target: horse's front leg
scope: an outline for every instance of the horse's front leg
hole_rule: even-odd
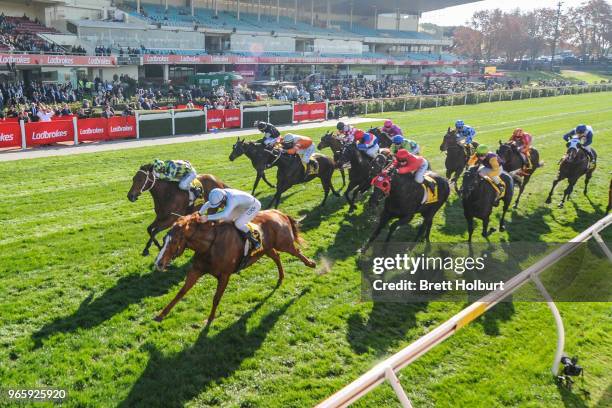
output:
[[[177,302],[181,300],[184,296],[193,286],[202,275],[202,272],[192,268],[189,271],[186,277],[185,282],[183,286],[179,291],[172,301],[167,305],[159,315],[154,318],[155,321],[161,322],[167,315]]]
[[[385,211],[383,211],[383,212],[380,219],[378,224],[375,229],[372,233],[367,242],[360,250],[361,252],[365,252],[369,246],[376,238],[380,233],[385,226],[387,225],[391,218],[391,216]]]
[[[519,184],[519,191],[513,207],[515,209],[519,208],[518,207],[519,202],[525,188],[528,183],[530,176],[526,176],[522,179],[524,180],[520,183]]]
[[[161,245],[159,243],[156,239],[155,236],[159,230],[158,231],[157,225],[158,221],[157,219],[147,227],[147,232],[149,235],[149,239],[146,244],[142,252],[142,256],[148,256],[150,252],[150,248],[153,243],[159,248],[157,249],[161,249]]]
[[[564,194],[561,201],[558,206],[558,208],[563,208],[565,202],[570,196],[577,181],[577,179],[568,179],[568,185],[566,189],[564,190]]]
[[[588,186],[593,174],[593,171],[587,171],[586,175],[585,176],[585,182],[583,194],[586,196],[588,192]]]
[[[490,214],[483,217],[482,235],[484,238],[488,238],[491,234],[495,232],[497,230],[494,228],[489,228],[488,226],[489,224]]]
[[[406,224],[410,222],[414,215],[415,214],[411,214],[406,216],[405,216],[394,222],[389,228],[389,229],[385,242],[389,242],[393,233],[402,225]]]
[[[275,188],[277,187],[270,182],[269,182],[266,176],[265,171],[262,171],[261,174],[261,176],[264,182],[271,188]]]
[[[216,315],[216,311],[221,298],[228,284],[230,275],[229,276],[229,272],[227,275],[223,274],[218,278],[218,282],[215,294],[213,300],[213,304],[208,318],[205,322],[206,326],[210,325],[214,319]]]
[[[255,178],[254,184],[253,186],[251,195],[255,196],[255,192],[260,180],[262,177],[261,173],[258,170],[256,174],[256,180]]]
[[[547,198],[545,202],[546,204],[550,204],[552,200],[552,195],[556,186],[559,182],[560,180],[560,176],[558,176],[553,182],[551,189]]]

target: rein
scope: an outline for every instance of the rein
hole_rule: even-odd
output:
[[[140,191],[141,194],[145,192],[149,191],[155,186],[157,178],[156,177],[154,172],[152,171],[145,171],[139,168],[138,172],[145,174],[146,178],[146,179],[141,188]],[[150,180],[152,185],[148,188],[146,188],[147,182],[148,184]],[[151,178],[148,176],[152,176]]]

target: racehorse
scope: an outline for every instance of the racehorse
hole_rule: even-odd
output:
[[[371,161],[365,154],[358,150],[354,143],[351,143],[344,146],[339,158],[339,163],[341,167],[346,163],[350,163],[349,176],[349,183],[345,191],[344,196],[350,206],[349,209],[349,214],[356,208],[355,201],[358,195],[363,193],[369,189],[372,176],[371,169]]]
[[[381,148],[389,148],[392,144],[392,138],[385,132],[379,128],[375,127],[370,129],[366,132],[375,135],[378,139],[378,143]]]
[[[323,136],[322,136],[321,140],[317,146],[317,150],[321,150],[325,148],[330,148],[333,153],[333,158],[337,165],[338,164],[339,156],[340,155],[344,145],[342,141],[339,138],[335,137],[331,131],[329,131]],[[343,166],[337,166],[340,172],[342,179],[342,187],[337,191],[341,191],[345,185],[345,172]]]
[[[428,174],[436,181],[438,192],[438,201],[431,203],[425,203],[425,194],[423,186],[415,181],[413,174],[397,175],[391,176],[384,174],[377,176],[373,181],[375,188],[370,200],[370,206],[376,205],[385,195],[384,208],[380,216],[379,221],[366,244],[361,249],[361,253],[365,251],[391,219],[399,218],[389,228],[385,242],[389,241],[393,233],[399,226],[409,223],[416,213],[420,213],[424,219],[417,232],[415,243],[423,236],[428,243],[434,216],[447,200],[450,194],[450,186],[448,180],[434,173]]]
[[[573,190],[575,184],[582,175],[585,175],[585,183],[583,193],[587,196],[588,185],[596,166],[589,168],[589,161],[587,153],[580,147],[579,138],[573,137],[567,144],[568,148],[565,155],[560,162],[559,170],[556,178],[553,182],[552,187],[546,200],[546,204],[550,204],[552,200],[552,194],[557,184],[564,179],[568,178],[568,185],[564,192],[563,197],[558,207],[563,208],[565,202],[569,197]],[[594,156],[597,157],[596,150],[592,149]]]
[[[543,164],[539,162],[539,152],[534,148],[530,148],[530,157],[532,165],[530,169],[523,170],[523,160],[519,151],[514,143],[503,143],[499,140],[499,149],[496,151],[501,160],[503,169],[512,175],[514,180],[519,184],[519,192],[514,204],[513,208],[516,209],[522,194],[531,177],[537,169],[537,168],[542,166]]]
[[[162,321],[175,305],[205,273],[209,273],[217,279],[217,286],[209,316],[206,322],[208,326],[214,319],[219,302],[228,284],[231,274],[237,272],[243,258],[244,241],[241,235],[232,223],[224,222],[212,222],[200,223],[200,214],[196,213],[181,218],[177,221],[164,238],[164,244],[155,261],[155,267],[159,270],[164,270],[171,261],[182,254],[187,247],[195,252],[183,286],[174,298],[154,320]],[[278,251],[288,253],[298,258],[307,266],[314,269],[316,263],[302,254],[298,246],[302,241],[296,221],[278,210],[260,211],[251,221],[262,229],[262,251],[252,255],[245,264],[245,268],[251,265],[265,255],[275,262],[279,273],[277,286],[281,284],[284,278],[284,270]]]
[[[135,202],[142,193],[149,191],[153,198],[156,217],[154,221],[147,227],[149,238],[142,253],[143,257],[149,255],[149,248],[153,243],[161,250],[161,246],[155,237],[157,233],[169,227],[176,221],[179,216],[185,215],[193,212],[198,209],[189,203],[189,193],[178,188],[178,183],[158,179],[155,175],[152,164],[148,164],[140,167],[140,168],[133,177],[132,185],[126,197],[132,202]],[[210,191],[215,188],[226,188],[228,186],[213,175],[209,174],[204,174],[197,177],[203,186],[202,197],[205,202]]]
[[[452,129],[449,127],[440,146],[440,151],[447,153],[445,161],[446,177],[451,183],[455,185],[455,189],[457,192],[457,182],[465,168],[469,159],[464,146],[457,141],[457,133],[456,129]],[[475,147],[478,145],[475,141],[471,143]]]
[[[271,157],[257,147],[264,145],[253,142],[245,142],[245,139],[240,140],[239,136],[232,148],[232,151],[229,156],[229,160],[232,161],[244,154],[251,160],[252,165],[256,171],[256,178],[251,193],[253,196],[261,178],[271,189],[276,187],[268,181],[265,174],[265,170],[269,167],[269,163],[265,161]]]
[[[486,238],[497,230],[494,228],[488,228],[490,216],[494,207],[497,193],[488,181],[478,175],[478,166],[471,166],[463,175],[463,180],[460,192],[465,216],[468,226],[468,242],[472,242],[472,236],[474,229],[474,217],[483,220],[482,236]],[[503,200],[503,209],[499,227],[500,231],[505,231],[505,217],[512,200],[513,194],[513,179],[509,174],[502,172],[500,176],[506,185],[505,191],[503,197],[499,200]]]
[[[277,166],[277,182],[276,191],[274,196],[266,208],[272,207],[277,208],[280,203],[280,199],[282,194],[294,185],[308,182],[316,178],[320,178],[324,193],[324,198],[320,205],[324,205],[331,189],[334,195],[339,196],[339,192],[334,189],[332,182],[333,173],[336,167],[334,160],[324,155],[315,153],[311,156],[311,160],[315,160],[318,165],[318,169],[317,174],[313,174],[305,175],[305,169],[298,154],[292,155],[283,153],[279,150],[274,150],[271,152],[267,151],[272,161],[272,165]]]

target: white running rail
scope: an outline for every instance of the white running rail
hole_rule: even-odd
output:
[[[557,307],[540,281],[538,276],[543,271],[578,248],[580,244],[594,238],[608,258],[612,263],[612,253],[598,233],[612,224],[612,213],[597,222],[577,236],[505,283],[505,290],[491,292],[469,306],[433,330],[384,361],[378,364],[360,377],[317,405],[317,408],[328,408],[345,407],[356,401],[384,382],[388,380],[404,408],[413,408],[396,375],[398,371],[410,364],[435,346],[484,313],[530,280],[532,280],[541,292],[553,314],[557,326],[558,342],[552,369],[553,375],[557,375],[564,345],[564,332],[563,323]]]

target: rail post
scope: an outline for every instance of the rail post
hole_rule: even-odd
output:
[[[404,98],[403,103],[403,112],[407,111],[406,110],[406,98]]]
[[[26,140],[25,125],[23,120],[19,120],[20,126],[21,136],[21,140],[22,150],[24,150],[27,148],[26,144]]]
[[[492,95],[493,91],[490,91],[489,94],[488,102],[490,103],[492,98]]]
[[[553,315],[555,321],[557,332],[557,345],[553,362],[551,369],[553,375],[557,376],[560,362],[563,355],[565,339],[564,327],[562,319],[558,309],[552,298],[536,274],[532,274],[531,279],[534,283],[545,299],[547,304]]]
[[[381,113],[384,113],[384,99],[382,99],[380,100],[381,104]]]
[[[73,115],[72,120],[74,136],[74,145],[77,146],[79,142],[78,139],[78,134],[77,117]]]
[[[176,132],[175,131],[175,108],[171,109],[171,116],[172,132],[172,136],[175,136]]]
[[[420,95],[418,98],[418,108],[419,110],[422,109],[422,98]]]
[[[391,366],[387,365],[385,369],[385,378],[390,384],[397,396],[403,408],[412,408],[412,405],[403,388],[399,380]]]
[[[468,93],[466,92],[464,96],[464,105],[468,105],[467,104]]]
[[[139,117],[140,115],[138,111],[135,111],[136,130],[136,139],[140,139],[139,121]]]
[[[479,92],[476,92],[476,104],[479,104]]]
[[[436,109],[439,105],[439,95],[436,95],[436,105],[435,103]]]

